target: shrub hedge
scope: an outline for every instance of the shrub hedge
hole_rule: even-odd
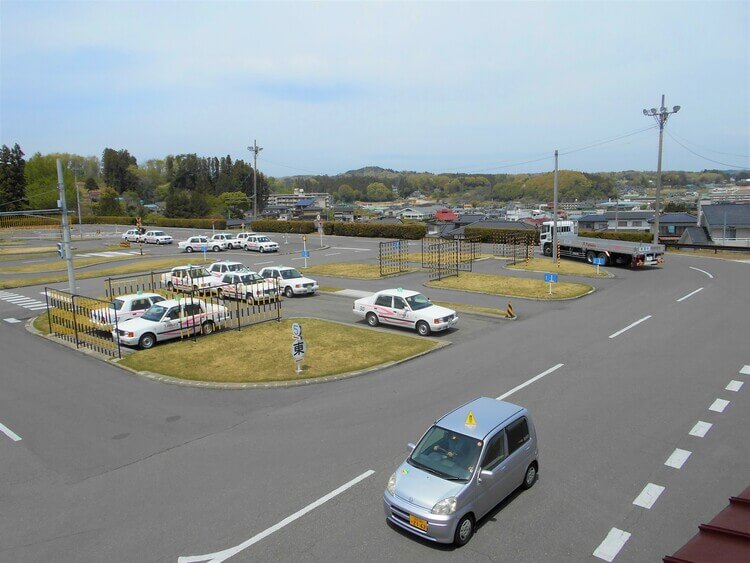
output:
[[[282,221],[270,219],[256,220],[251,222],[251,229],[256,232],[273,232],[290,233],[307,234],[315,232],[314,222],[298,220],[292,221]]]
[[[215,229],[226,229],[226,220],[222,219],[186,218],[148,217],[143,220],[143,227],[148,228],[153,226],[160,227],[174,227],[204,229],[211,229],[213,220]],[[111,224],[135,226],[135,218],[126,216],[89,216],[83,218],[83,223],[92,224]]]
[[[539,235],[536,230],[524,229],[505,229],[495,228],[473,227],[465,227],[465,237],[474,237],[478,236],[482,242],[491,243],[502,241],[504,237],[510,235],[531,236],[535,244],[538,243]]]
[[[417,240],[423,238],[426,233],[426,226],[422,224],[409,224],[403,225],[397,224],[360,223],[350,222],[323,222],[324,234],[333,235],[360,237],[405,239]],[[252,222],[252,230],[260,232],[281,232],[307,234],[315,232],[315,226],[313,221],[298,221],[257,220]]]
[[[579,236],[583,237],[609,239],[610,240],[617,240],[648,243],[653,241],[653,235],[648,232],[619,232],[607,231],[580,231]]]

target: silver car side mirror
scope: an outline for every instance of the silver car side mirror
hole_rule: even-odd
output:
[[[407,446],[409,450],[409,451],[413,451],[415,449],[416,445],[412,443],[408,443]]]

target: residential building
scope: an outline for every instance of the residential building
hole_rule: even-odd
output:
[[[718,203],[701,207],[700,224],[714,243],[719,245],[742,246],[750,246],[750,203]]]
[[[267,202],[267,206],[286,206],[292,208],[297,208],[300,202],[308,204],[303,207],[313,206],[323,209],[327,209],[331,207],[332,201],[331,195],[327,193],[305,193],[304,189],[296,188],[292,194],[270,194]],[[306,202],[311,199],[310,203]]]
[[[697,226],[697,216],[682,212],[678,213],[666,213],[660,216],[659,221],[659,240],[662,242],[675,242],[679,241],[684,231],[688,228]],[[647,221],[651,226],[651,230],[653,233],[653,225],[654,219],[652,218]]]

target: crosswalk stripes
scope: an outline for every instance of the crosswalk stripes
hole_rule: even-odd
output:
[[[91,253],[77,254],[74,258],[95,257],[113,257],[124,256],[128,257],[132,255],[137,255],[141,253],[138,251],[130,251],[126,252],[114,251],[106,251],[108,252]]]
[[[29,298],[25,296],[5,291],[0,291],[0,301],[4,301],[17,306],[23,307],[32,311],[39,311],[47,308],[46,301]]]

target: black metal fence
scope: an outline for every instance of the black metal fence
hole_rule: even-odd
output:
[[[121,351],[118,343],[112,338],[112,331],[118,329],[118,320],[116,315],[111,314],[110,303],[106,301],[74,294],[57,289],[45,288],[45,293],[47,308],[47,317],[51,334],[75,344],[77,348],[85,348],[112,357],[121,357]]]
[[[380,276],[399,274],[408,270],[408,240],[396,240],[394,241],[385,241],[379,243],[379,258]]]

